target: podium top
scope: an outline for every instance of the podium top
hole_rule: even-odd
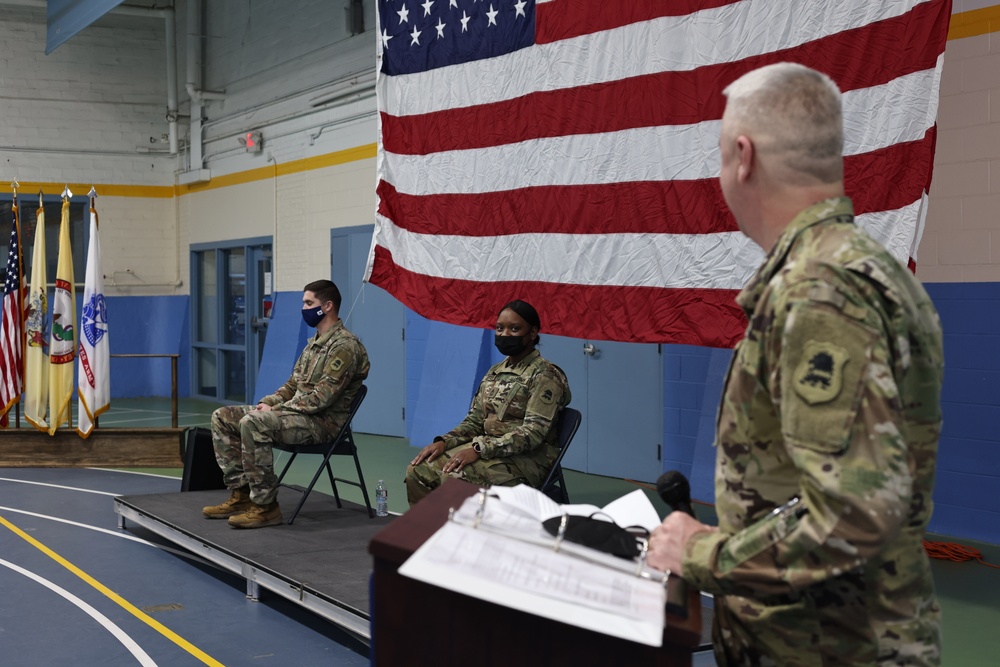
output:
[[[450,480],[435,490],[401,517],[395,520],[374,536],[367,549],[373,557],[397,568],[446,522],[451,508],[458,508],[466,498],[478,492],[479,487],[461,480]],[[689,590],[687,597],[687,618],[671,614],[668,606],[664,643],[696,648],[701,642],[701,611],[700,594],[695,590]],[[681,584],[677,579],[671,579],[668,589]]]

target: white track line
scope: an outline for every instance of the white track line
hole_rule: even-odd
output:
[[[116,638],[136,659],[143,666],[156,667],[157,663],[130,637],[118,626],[96,609],[89,604],[63,588],[36,574],[4,559],[0,559],[0,564],[31,579],[56,593],[79,608],[96,621]]]

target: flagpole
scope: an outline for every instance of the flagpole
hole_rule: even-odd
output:
[[[20,411],[21,395],[24,389],[23,385],[24,373],[25,369],[23,352],[26,341],[26,337],[24,327],[24,300],[22,292],[20,301],[17,303],[19,310],[21,342],[21,347],[22,353],[20,362],[20,373],[22,382],[15,406],[15,427],[20,429]],[[11,184],[13,194],[12,209],[14,220],[14,224],[17,228],[18,243],[20,243],[20,234],[18,212],[17,191],[19,184],[15,176],[14,180]],[[18,274],[21,279],[18,288],[19,291],[23,290],[23,263],[19,251],[18,262]]]

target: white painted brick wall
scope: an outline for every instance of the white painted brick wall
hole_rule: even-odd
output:
[[[153,184],[168,183],[174,161],[151,155],[152,168],[137,170],[132,158],[151,148],[150,137],[158,140],[167,130],[164,118],[166,105],[164,25],[161,19],[131,18],[126,25],[121,18],[92,25],[46,57],[44,11],[6,7],[0,22],[0,59],[5,73],[2,84],[3,109],[0,115],[0,144],[5,158],[3,167],[18,172],[11,175],[26,180],[58,180]]]

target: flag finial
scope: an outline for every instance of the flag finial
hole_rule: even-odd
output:
[[[88,196],[92,199],[97,198],[98,194],[95,187],[94,188],[93,184],[88,194]]]
[[[40,187],[38,195],[38,199],[39,207],[42,208],[43,206],[43,189],[41,188]]]
[[[70,198],[74,195],[73,194],[68,185],[67,183],[61,196],[66,199]]]
[[[13,191],[13,195],[16,199],[17,195],[17,189],[20,187],[18,182],[16,178],[15,178],[11,185]]]

